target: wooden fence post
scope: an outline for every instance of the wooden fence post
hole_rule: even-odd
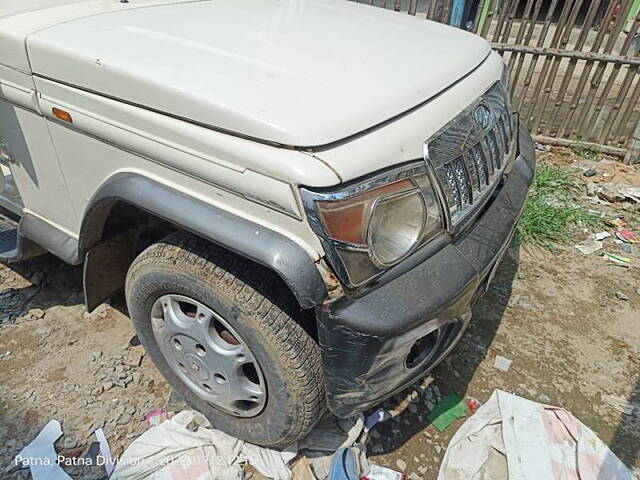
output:
[[[630,164],[640,163],[640,119],[634,131],[632,138],[630,139],[629,146],[627,153],[623,163]]]

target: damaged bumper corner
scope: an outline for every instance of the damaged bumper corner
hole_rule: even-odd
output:
[[[522,126],[519,131],[518,154],[511,169],[474,225],[435,254],[403,275],[358,298],[346,296],[325,305],[318,311],[318,328],[325,372],[328,407],[338,417],[347,417],[379,403],[411,383],[437,365],[459,340],[471,317],[471,308],[475,300],[483,293],[512,237],[524,207],[529,187],[533,181],[535,165],[534,145],[529,134]]]

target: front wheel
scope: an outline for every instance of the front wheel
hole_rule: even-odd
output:
[[[190,406],[206,415],[214,426],[234,436],[253,443],[273,447],[287,446],[307,434],[321,416],[325,407],[323,373],[319,348],[313,337],[313,314],[300,310],[293,296],[272,272],[253,264],[199,238],[182,232],[177,232],[150,246],[137,257],[129,269],[126,284],[127,305],[139,337],[152,360],[170,384]]]

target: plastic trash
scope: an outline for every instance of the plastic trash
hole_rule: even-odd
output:
[[[602,231],[602,232],[595,233],[593,237],[597,240],[599,241],[603,240],[612,236],[611,233],[610,233],[606,231]]]
[[[301,457],[295,461],[291,468],[292,474],[292,478],[296,480],[317,480],[317,479],[312,470],[309,461],[306,457]]]
[[[632,480],[633,475],[627,468],[596,435],[569,412],[561,408],[537,403],[497,389],[485,404],[459,428],[450,441],[443,459],[437,480],[464,480],[473,479],[510,480],[604,479],[611,480]]]
[[[364,416],[360,415],[350,419],[340,419],[328,414],[318,423],[307,437],[297,442],[298,453],[308,458],[313,472],[317,478],[326,478],[329,474],[333,459],[333,454],[339,449],[353,446],[362,435],[364,424]],[[360,455],[361,466],[367,461],[363,450]]]
[[[403,473],[392,470],[388,468],[375,465],[370,465],[369,473],[365,476],[363,476],[361,480],[407,480],[407,476]]]
[[[327,480],[360,480],[360,467],[358,459],[360,451],[354,447],[349,448],[342,448],[336,451],[333,458],[329,475]]]
[[[147,479],[152,480],[175,480],[179,479],[208,480],[227,480],[241,477],[243,463],[249,463],[259,472],[270,479],[288,480],[292,477],[288,464],[298,453],[293,450],[278,451],[253,445],[233,437],[223,432],[213,429],[206,418],[198,412],[185,410],[145,432],[130,445],[121,456],[110,479],[115,480]]]
[[[501,371],[506,372],[510,369],[512,362],[513,361],[505,357],[498,355],[496,355],[494,362],[494,368],[495,368]]]
[[[378,423],[384,419],[385,413],[384,409],[380,408],[373,413],[368,416],[365,420],[364,427],[364,432],[367,433]]]
[[[152,427],[158,425],[166,420],[170,419],[173,415],[172,413],[166,410],[157,410],[145,415],[148,425]]]
[[[464,417],[468,411],[468,407],[462,398],[456,394],[449,394],[439,402],[431,412],[427,415],[427,419],[431,422],[438,431],[442,432],[452,424],[456,419]]]
[[[633,248],[631,244],[625,242],[618,239],[615,240],[619,248],[627,254],[631,255],[633,252]]]
[[[589,255],[603,248],[602,242],[591,237],[578,244],[574,247],[579,250],[583,255]]]
[[[71,478],[57,463],[57,454],[54,445],[55,441],[62,436],[63,432],[59,420],[50,420],[44,428],[39,433],[34,440],[21,450],[14,460],[14,464],[20,464],[30,469],[33,480],[71,480]]]
[[[620,189],[621,193],[623,194],[629,199],[637,203],[640,203],[640,187],[632,187],[622,186]]]
[[[603,253],[603,257],[607,260],[617,265],[623,266],[628,268],[631,263],[631,259],[608,252],[604,252],[606,253]]]
[[[305,438],[282,450],[275,450],[251,444],[214,429],[202,414],[189,410],[184,410],[148,430],[130,444],[118,461],[110,480],[130,480],[134,479],[161,480],[187,479],[192,480],[227,480],[241,477],[244,466],[248,464],[261,475],[273,480],[291,480],[292,472],[289,464],[298,456],[297,468],[300,480],[311,478],[326,479],[330,473],[335,452],[339,449],[351,448],[361,435],[364,425],[364,416],[360,415],[347,419],[340,419],[327,414]],[[356,456],[360,471],[368,472],[366,450],[354,447],[351,452]],[[166,416],[167,411],[159,410],[151,417],[159,420]],[[302,458],[304,465],[299,465]]]
[[[476,398],[470,397],[469,397],[467,401],[467,405],[471,413],[475,413],[476,410],[482,405],[480,401],[479,402]]]
[[[114,465],[109,444],[105,435],[101,427],[94,432],[97,439],[99,443],[99,447],[100,453],[103,457],[104,465],[107,475],[110,476],[114,469]]]
[[[608,224],[617,229],[620,229],[626,227],[627,225],[625,221],[619,218],[615,218],[617,219],[612,219],[607,221]]]
[[[640,241],[634,232],[626,228],[621,228],[623,229],[616,230],[615,233],[616,237],[622,241],[629,243],[637,243]]]

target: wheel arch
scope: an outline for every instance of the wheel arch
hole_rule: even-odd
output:
[[[105,239],[105,227],[113,217],[116,205],[125,205],[140,212],[145,212],[174,226],[199,236],[251,261],[271,269],[285,282],[302,308],[308,309],[318,305],[327,297],[327,287],[316,265],[303,248],[284,235],[200,200],[147,177],[133,173],[118,173],[106,181],[94,194],[85,210],[78,240],[78,258],[85,258],[84,273],[86,307],[91,311],[124,284],[125,271],[135,256],[135,225],[118,233],[114,239]],[[103,280],[107,277],[112,277],[106,286]]]

